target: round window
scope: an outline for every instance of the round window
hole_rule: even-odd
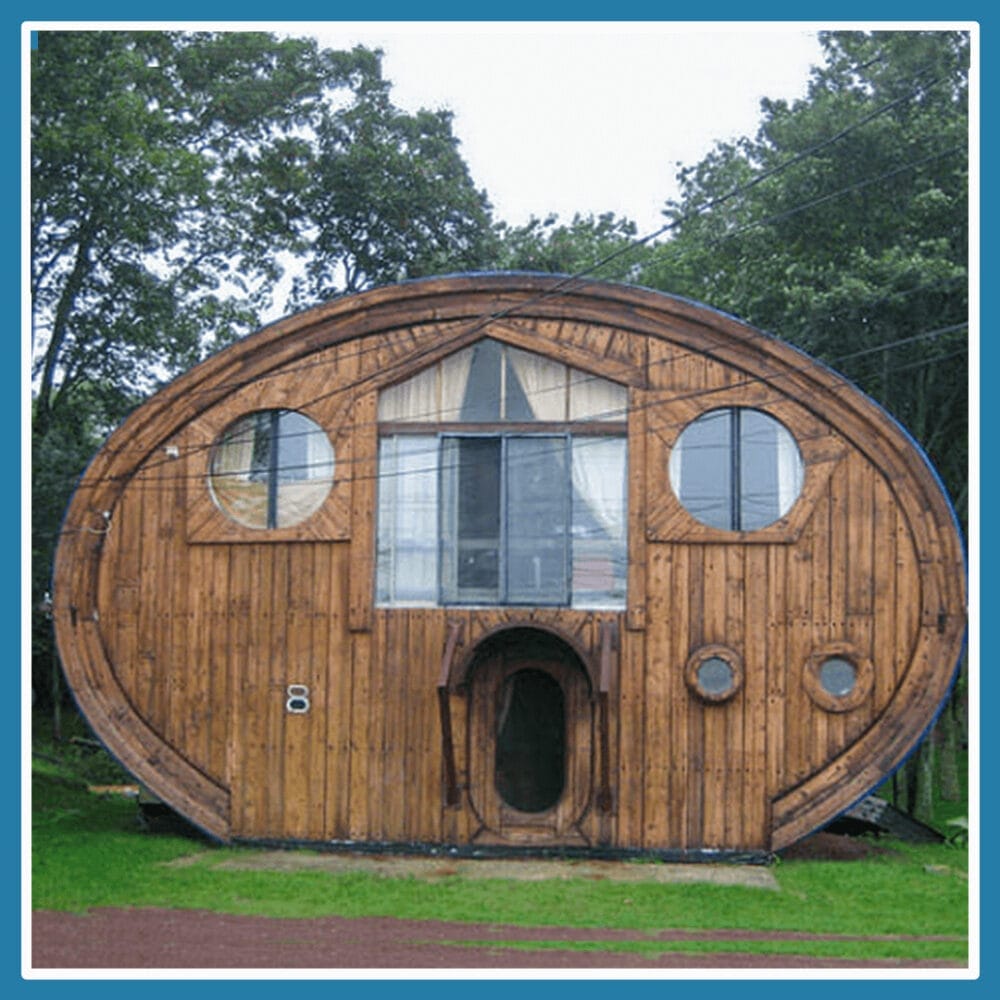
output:
[[[323,504],[333,484],[334,451],[325,432],[310,418],[292,410],[267,410],[245,415],[229,426],[215,442],[210,461],[209,484],[215,502],[230,518],[247,527],[258,529],[284,528],[300,523],[313,514]]]
[[[794,438],[785,426],[769,414],[753,409],[734,407],[718,409],[702,414],[684,428],[672,449],[669,462],[669,476],[672,489],[684,508],[703,525],[727,530],[750,531],[766,527],[788,514],[801,492],[804,478],[804,463]]]
[[[732,667],[722,658],[713,655],[700,663],[697,669],[697,681],[699,688],[712,695],[721,695],[730,691],[734,683],[734,673]]]
[[[703,647],[695,651],[688,660],[685,673],[685,680],[691,691],[704,701],[719,702],[727,700],[737,693],[743,683],[743,668],[741,659],[738,654],[726,647],[713,645]]]
[[[849,695],[854,688],[857,680],[857,673],[853,663],[841,657],[831,657],[820,664],[818,673],[820,686],[829,694],[835,697],[843,697]]]
[[[874,668],[871,660],[859,650],[845,642],[832,642],[814,652],[806,662],[803,678],[805,690],[815,704],[828,712],[845,712],[860,707],[870,695],[874,681]]]

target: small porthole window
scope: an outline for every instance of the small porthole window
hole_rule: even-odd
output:
[[[695,651],[688,660],[685,673],[685,679],[689,689],[701,699],[708,702],[723,702],[734,696],[743,684],[743,668],[741,659],[737,653],[726,647],[713,645],[702,647]]]
[[[214,445],[210,462],[209,483],[213,498],[221,510],[238,523],[253,529],[273,529],[293,526],[307,519],[323,504],[333,484],[334,452],[326,433],[310,418],[296,411],[275,409],[255,412],[241,417],[225,430]]]
[[[806,691],[815,704],[826,711],[843,712],[859,707],[868,697],[873,685],[874,669],[870,660],[847,643],[834,643],[814,652],[806,664],[803,679]]]
[[[787,514],[801,493],[804,479],[804,463],[793,435],[783,424],[769,414],[750,408],[730,407],[710,411],[699,416],[684,428],[671,451],[669,462],[670,485],[681,504],[698,522],[710,527],[736,531],[752,531],[767,527]]]
[[[819,672],[819,682],[824,691],[835,697],[845,697],[853,691],[857,680],[857,671],[851,662],[841,657],[832,657],[820,663]]]

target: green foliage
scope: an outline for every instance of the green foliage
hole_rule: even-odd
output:
[[[43,716],[37,719],[33,742],[32,797],[32,907],[82,912],[99,907],[162,907],[278,917],[375,916],[481,923],[486,913],[490,922],[531,927],[590,927],[652,932],[662,929],[792,931],[832,935],[942,935],[951,939],[937,943],[894,941],[740,942],[741,952],[826,955],[848,958],[940,958],[961,961],[966,958],[968,851],[964,843],[925,845],[879,842],[891,851],[851,862],[786,861],[773,868],[780,890],[709,884],[618,883],[579,879],[522,882],[452,876],[426,881],[415,878],[389,878],[365,873],[331,874],[311,869],[270,871],[238,866],[260,852],[250,847],[222,847],[205,840],[144,832],[135,802],[117,795],[89,793],[86,786],[125,783],[129,778],[110,757],[87,742],[88,731],[79,716],[71,718],[63,741],[55,742]],[[711,952],[733,949],[713,942],[622,942],[601,947],[652,955],[665,951]]]
[[[33,713],[32,742],[32,765],[34,774],[52,779],[54,783],[80,790],[91,784],[104,785],[134,784],[134,779],[103,747],[94,737],[88,725],[76,711],[65,712],[61,720],[61,732],[56,739],[51,717],[39,712]],[[45,798],[35,802],[36,809],[45,810]]]
[[[275,277],[274,253],[290,242],[290,231],[276,221],[267,167],[283,159],[323,86],[340,82],[320,59],[314,43],[276,40],[269,35],[110,31],[42,31],[32,59],[31,144],[32,194],[31,245],[36,391],[35,426],[42,433],[85,384],[102,386],[105,423],[116,424],[136,396],[146,394],[163,378],[192,365],[209,343],[222,341],[257,324],[257,310],[267,302],[267,282]],[[248,158],[263,169],[247,170]]]
[[[593,277],[600,277],[605,273],[622,274],[635,254],[636,225],[629,220],[616,218],[611,212],[596,217],[575,215],[570,224],[559,224],[557,215],[550,215],[543,220],[533,217],[524,226],[514,227],[502,222],[496,227],[500,245],[494,267],[498,270],[539,272],[572,275],[583,273]]]
[[[701,162],[680,172],[681,198],[667,207],[673,238],[653,249],[641,273],[642,283],[711,303],[791,342],[846,376],[893,414],[925,450],[950,495],[960,523],[965,525],[968,496],[968,34],[952,31],[824,32],[824,64],[814,70],[807,97],[792,104],[765,100],[757,137],[719,145]],[[896,806],[928,820],[936,807],[929,794],[945,776],[955,796],[953,759],[958,741],[952,728],[965,717],[965,685],[958,685],[943,728],[894,781]]]
[[[713,884],[618,883],[576,879],[529,882],[442,877],[430,882],[412,878],[388,878],[366,873],[332,874],[309,869],[276,872],[223,865],[253,859],[256,849],[221,847],[208,841],[146,832],[140,823],[137,803],[118,795],[87,792],[87,785],[127,783],[128,777],[104,752],[70,738],[90,735],[79,716],[68,720],[65,740],[54,743],[44,717],[38,717],[33,742],[32,805],[32,907],[83,912],[101,906],[186,908],[280,917],[377,916],[479,923],[488,912],[491,922],[536,927],[585,927],[655,931],[663,928],[795,931],[835,935],[943,935],[953,938],[929,950],[926,942],[810,942],[808,953],[852,958],[937,957],[964,960],[966,951],[968,850],[960,839],[949,845],[919,845],[880,841],[892,851],[849,862],[786,861],[773,868],[780,891]],[[726,950],[712,943],[618,944],[614,947],[642,952]],[[802,943],[740,943],[741,951],[803,953]]]
[[[758,136],[719,145],[703,161],[680,172],[681,199],[668,205],[674,237],[657,248],[642,273],[641,282],[705,301],[792,342],[847,375],[898,418],[930,454],[963,518],[967,495],[967,282],[968,216],[967,107],[968,35],[957,32],[835,32],[822,34],[826,63],[814,71],[808,95],[793,104],[764,100]]]
[[[258,326],[286,265],[303,269],[292,304],[304,307],[346,291],[437,271],[481,266],[495,242],[486,194],[474,190],[446,112],[405,113],[392,105],[378,52],[321,50],[314,41],[252,32],[76,31],[42,31],[31,61],[31,281],[33,332],[33,608],[41,606],[64,511],[85,464],[107,434],[150,392],[206,355]],[[49,699],[47,676],[54,653],[48,619],[36,611],[32,623],[37,695]]]
[[[315,125],[317,140],[305,165],[299,191],[304,274],[296,280],[293,303],[305,306],[363,288],[432,274],[481,267],[489,257],[492,245],[490,207],[485,192],[476,190],[458,150],[450,112],[421,109],[412,115],[392,105],[389,82],[382,79],[379,60],[370,54],[350,100],[346,104],[325,106]]]

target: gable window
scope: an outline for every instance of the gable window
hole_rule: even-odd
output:
[[[379,407],[380,429],[377,597],[384,605],[525,605],[623,608],[626,573],[626,390],[621,386],[488,339],[457,353],[404,383],[383,391]]]

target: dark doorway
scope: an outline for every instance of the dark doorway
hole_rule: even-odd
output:
[[[515,626],[501,629],[483,639],[475,649],[470,667],[467,741],[469,801],[482,826],[473,836],[483,842],[530,844],[587,842],[579,823],[588,811],[593,795],[594,704],[588,671],[571,641],[537,626]]]
[[[539,813],[554,807],[562,795],[565,787],[566,720],[564,694],[560,684],[551,674],[535,669],[522,669],[507,677],[500,689],[497,711],[497,729],[495,759],[495,781],[497,791],[507,805],[526,813]]]

